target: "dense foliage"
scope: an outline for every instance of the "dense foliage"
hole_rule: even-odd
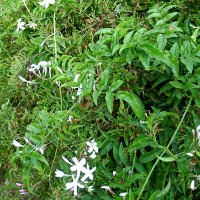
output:
[[[151,200],[172,199],[200,199],[200,194],[198,190],[200,185],[200,94],[200,22],[199,18],[200,12],[198,1],[190,1],[178,0],[161,2],[157,1],[123,0],[114,1],[98,0],[63,0],[19,1],[2,0],[0,6],[0,131],[0,199],[127,199],[132,200],[147,199]]]

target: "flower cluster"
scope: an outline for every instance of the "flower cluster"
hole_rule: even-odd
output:
[[[54,4],[55,2],[55,0],[43,0],[43,2],[39,2],[39,3],[41,6],[45,6],[45,8],[48,8],[49,6],[49,4]]]
[[[41,67],[42,69],[42,73],[46,76],[48,70],[49,74],[49,78],[51,79],[51,66],[50,68],[51,62],[49,61],[50,62],[42,61],[40,62],[36,65],[37,64],[32,64],[30,68],[28,68],[28,71],[41,78],[42,77],[41,74]],[[24,78],[21,76],[19,76],[20,80],[22,80],[24,82],[31,84],[35,84],[37,83],[33,81],[29,81]]]
[[[55,173],[55,177],[61,178],[62,177],[70,177],[72,178],[72,182],[66,184],[65,186],[67,190],[71,190],[74,191],[74,196],[77,196],[78,192],[77,193],[78,187],[83,189],[84,188],[86,187],[88,191],[88,192],[92,192],[93,190],[92,186],[88,186],[85,184],[89,183],[88,180],[92,181],[94,178],[93,174],[96,169],[96,167],[94,167],[91,169],[85,158],[82,158],[80,161],[75,157],[72,158],[73,163],[63,156],[62,155],[62,159],[69,165],[70,165],[70,169],[72,173],[72,175],[66,174],[64,172],[57,169],[56,169]],[[91,153],[94,152],[92,151],[98,152],[98,149],[97,144],[93,139],[92,142],[87,141],[87,145],[89,144],[90,146],[88,151]],[[76,172],[76,174],[73,173]],[[96,155],[95,156],[96,158]]]
[[[90,141],[92,142],[88,141],[85,143],[87,144],[89,148],[88,149],[88,153],[90,153],[90,158],[94,159],[95,157],[96,159],[96,153],[98,153],[98,149],[97,144],[95,141],[95,140]]]
[[[20,194],[25,195],[25,194],[29,194],[28,190],[26,189],[21,189],[19,190]],[[24,187],[25,185],[21,183],[16,183],[16,185],[20,187]]]
[[[28,22],[30,23],[26,25],[26,23],[21,21],[23,20],[21,19],[22,18],[18,19],[18,22],[16,31],[24,30],[26,27],[26,26],[30,26],[28,27],[35,29],[37,25],[37,24],[33,22]]]
[[[71,190],[74,191],[74,196],[77,196],[78,192],[77,193],[78,187],[83,189],[84,187],[85,189],[85,184],[88,183],[87,179],[93,180],[93,174],[96,169],[96,167],[93,167],[91,170],[85,158],[82,158],[79,162],[78,159],[75,157],[72,158],[72,159],[74,163],[73,165],[69,160],[62,156],[63,160],[68,164],[71,166],[70,169],[72,173],[75,172],[76,172],[76,177],[75,174],[69,175],[64,173],[64,172],[57,169],[56,168],[55,175],[56,173],[55,177],[59,177],[60,178],[66,176],[71,176],[72,178],[72,182],[66,184],[65,186],[67,190]],[[89,188],[88,186],[88,191],[93,191],[92,186],[90,186]],[[84,166],[87,165],[87,167]]]
[[[44,149],[46,145],[44,145],[39,148],[34,145],[26,138],[23,139],[27,142],[26,143],[33,147],[36,151],[38,151],[42,154],[44,154]],[[26,146],[21,144],[17,141],[15,140],[14,139],[12,144],[17,147],[23,147]]]

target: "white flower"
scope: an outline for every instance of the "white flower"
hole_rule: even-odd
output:
[[[118,194],[123,197],[125,197],[127,194],[127,192],[122,193]]]
[[[195,186],[195,181],[193,179],[190,186],[190,189],[194,191],[196,189]]]
[[[78,78],[80,77],[80,74],[76,74],[74,80],[74,82],[78,82]]]
[[[63,74],[63,72],[60,67],[57,67],[57,70],[61,73]]]
[[[25,28],[25,22],[21,22],[21,17],[19,20],[18,18],[18,22],[17,26],[18,26],[16,30],[17,31],[21,30],[19,29],[24,30]]]
[[[18,142],[15,140],[14,139],[12,144],[17,147],[24,147],[24,145],[22,145]]]
[[[38,25],[36,23],[32,22],[31,21],[28,25],[29,27],[35,29],[35,27]]]
[[[28,144],[33,147],[36,151],[38,151],[42,154],[44,154],[44,150],[46,145],[43,145],[43,146],[39,148],[34,145],[25,137],[24,138],[24,139],[27,143]]]
[[[81,90],[82,92],[81,88],[78,88],[77,95],[78,96],[82,95],[81,94]]]
[[[69,122],[71,123],[73,118],[73,116],[69,116],[68,120],[66,121]]]
[[[21,76],[19,76],[19,79],[23,81],[24,82],[31,84],[36,84],[36,82],[34,82],[28,81]]]
[[[117,174],[117,172],[115,171],[113,171],[113,176],[116,176]]]
[[[96,158],[96,154],[94,150],[90,156],[91,159],[95,159]]]
[[[81,178],[82,183],[83,182],[88,178],[91,180],[93,180],[93,174],[92,174],[96,169],[96,167],[92,168],[90,171],[89,166],[87,163],[87,167],[84,173],[86,174]]]
[[[193,157],[195,155],[192,153],[186,153],[188,156]]]
[[[88,152],[91,153],[94,151],[98,153],[98,149],[97,144],[95,141],[95,140],[90,141],[92,142],[87,141],[86,143],[89,147]]]
[[[101,186],[101,188],[107,190],[111,190],[109,186]]]
[[[20,183],[16,183],[17,186],[26,186],[24,184]]]
[[[75,100],[77,98],[73,96],[72,95],[72,100]]]
[[[57,169],[56,168],[55,175],[56,173],[55,177],[59,177],[70,176],[65,174],[64,173],[64,172]]]
[[[94,190],[93,187],[94,186],[90,186],[87,188],[89,193],[90,193]]]
[[[49,61],[50,62],[42,61],[38,63],[39,66],[46,67],[47,65],[51,65],[51,62]]]
[[[42,154],[44,154],[45,146],[47,145],[44,145],[41,147],[40,148],[36,147],[33,145],[36,150],[37,151],[38,151]]]
[[[86,172],[86,168],[84,166],[86,163],[86,159],[84,158],[83,157],[80,161],[80,163],[76,157],[73,157],[72,159],[75,164],[76,165],[71,166],[70,169],[72,171],[82,171],[84,174]]]
[[[78,178],[79,178],[78,176],[75,180],[74,175],[72,175],[73,180],[74,181],[70,183],[66,183],[66,189],[72,189],[74,192],[74,196],[77,196],[77,187],[84,188],[84,186],[79,183],[78,182]]]
[[[54,4],[55,2],[55,0],[43,0],[43,2],[39,2],[39,3],[41,6],[45,6],[47,9],[49,6],[49,4]]]

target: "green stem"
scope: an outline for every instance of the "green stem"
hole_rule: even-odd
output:
[[[167,146],[167,150],[171,144],[176,136],[179,129],[180,129],[180,125],[181,126],[186,115],[191,104],[192,98],[190,98],[189,102],[185,111],[178,126],[173,135],[170,141]],[[151,170],[148,175],[142,188],[138,196],[137,200],[139,200],[141,198],[141,194],[142,195],[147,183],[148,183],[149,180],[152,173],[153,173],[154,169],[158,163],[159,162],[159,158],[157,158],[157,159]],[[164,150],[162,154],[159,156],[161,157],[165,154],[166,150]]]

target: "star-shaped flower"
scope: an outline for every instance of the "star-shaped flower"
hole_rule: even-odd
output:
[[[82,185],[79,183],[78,182],[78,176],[75,180],[74,175],[72,175],[73,181],[74,182],[66,183],[65,187],[66,185],[66,189],[70,189],[74,191],[74,196],[77,196],[77,187],[84,188],[84,185]]]
[[[24,30],[25,28],[25,22],[22,22],[21,19],[22,18],[18,19],[18,25],[16,26],[18,26],[16,30],[17,31],[21,30],[19,29]]]
[[[90,141],[92,142],[87,141],[86,143],[89,147],[88,152],[91,153],[94,151],[98,153],[98,149],[97,144],[95,141],[95,140]]]
[[[84,173],[86,174],[81,178],[82,183],[83,181],[84,183],[86,179],[89,178],[91,180],[93,180],[93,174],[92,174],[96,169],[96,167],[92,168],[90,171],[89,166],[87,163],[87,167]]]
[[[76,165],[71,166],[70,170],[73,171],[80,171],[84,173],[86,172],[86,168],[84,166],[86,163],[86,159],[84,158],[83,157],[80,161],[80,163],[76,157],[73,157],[72,159],[75,164]]]
[[[54,4],[55,2],[55,0],[43,0],[43,2],[39,2],[39,3],[41,6],[45,6],[45,8],[48,8],[49,6],[49,4]]]

